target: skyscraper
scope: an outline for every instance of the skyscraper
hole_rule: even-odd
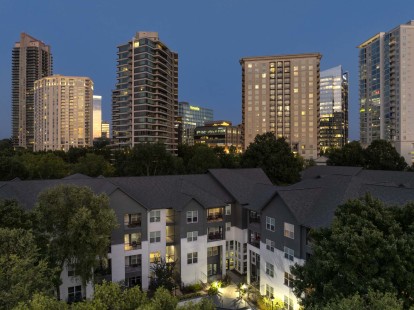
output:
[[[187,102],[179,102],[178,107],[178,115],[181,119],[182,125],[181,133],[181,137],[179,137],[179,141],[184,144],[194,145],[194,129],[199,126],[204,126],[205,122],[212,121],[213,119],[213,110],[208,108],[192,105]]]
[[[34,85],[35,132],[34,141],[34,151],[61,150],[67,151],[71,147],[83,147],[92,146],[93,120],[93,84],[92,80],[86,77],[78,77],[57,75],[53,75],[36,81]]]
[[[347,143],[348,137],[348,72],[343,72],[341,65],[327,70],[321,71],[320,76],[320,133],[319,142],[321,150],[325,151],[329,148],[341,148]]]
[[[242,67],[242,138],[245,150],[257,135],[272,131],[278,139],[284,137],[294,151],[306,159],[317,158],[319,151],[318,145],[319,115],[319,78],[321,53],[269,56],[241,58],[240,62]]]
[[[93,96],[93,138],[101,138],[102,136],[102,96],[94,95]]]
[[[138,143],[154,143],[159,142],[166,144],[166,149],[174,153],[177,151],[177,132],[175,125],[178,109],[178,54],[170,50],[164,43],[159,40],[158,33],[154,32],[138,32],[132,40],[122,45],[118,46],[117,77],[116,89],[112,92],[112,120],[113,142],[117,147],[131,147]]]
[[[367,146],[376,139],[384,139],[391,142],[399,153],[403,156],[408,164],[412,164],[414,159],[414,72],[411,68],[414,64],[414,20],[404,24],[400,25],[388,32],[381,32],[370,38],[358,46],[359,50],[359,87],[360,109],[360,141],[363,146]]]
[[[32,149],[34,141],[34,82],[37,80],[52,74],[52,62],[51,47],[25,33],[21,33],[19,42],[16,42],[12,51],[12,137],[13,145]]]

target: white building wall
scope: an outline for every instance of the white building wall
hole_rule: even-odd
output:
[[[299,259],[295,257],[293,261],[292,261],[284,257],[284,252],[279,250],[275,248],[273,253],[272,251],[266,249],[266,244],[262,242],[260,244],[260,291],[262,295],[266,295],[266,284],[273,287],[274,293],[274,297],[283,301],[285,296],[289,297],[294,303],[294,309],[299,309],[299,305],[295,295],[294,294],[292,289],[284,284],[284,273],[286,272],[291,273],[289,268],[296,263],[302,265],[304,264],[305,260]],[[266,262],[274,265],[274,276],[272,277],[266,274]]]
[[[252,284],[252,281],[250,277],[251,273],[251,268],[250,255],[250,251],[251,251],[259,255],[260,255],[260,249],[250,244],[247,244],[247,282],[248,284]]]
[[[181,238],[181,255],[180,259],[181,267],[181,279],[184,285],[200,282],[207,283],[207,246],[213,246],[218,242],[207,242],[207,235],[201,235],[203,236],[198,236],[197,241],[188,242],[186,238]],[[198,252],[198,262],[195,264],[187,264],[187,253]],[[221,241],[220,244],[224,243],[225,248],[225,241]]]
[[[67,301],[68,299],[68,288],[71,287],[78,286],[82,286],[82,293],[82,296],[87,298],[88,299],[92,298],[93,294],[93,287],[92,282],[88,282],[85,289],[82,285],[82,283],[81,278],[77,276],[68,276],[68,269],[66,265],[65,265],[61,274],[61,277],[62,283],[60,286],[60,299],[63,300]]]

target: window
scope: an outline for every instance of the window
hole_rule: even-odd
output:
[[[267,262],[266,263],[266,275],[267,273],[270,277],[274,277],[274,266],[271,264]]]
[[[267,284],[266,285],[266,296],[269,298],[273,298],[273,295],[274,291],[273,287]]]
[[[150,222],[160,222],[160,210],[152,210],[154,211],[150,211]]]
[[[154,252],[150,252],[150,263],[154,263],[159,261],[160,259],[160,252],[158,251]]]
[[[213,256],[217,256],[219,252],[219,247],[217,246],[213,247],[208,247],[207,250],[207,256],[209,257]]]
[[[141,225],[141,213],[136,213],[132,214],[125,214],[124,217],[124,226],[129,227],[136,227]]]
[[[284,247],[284,254],[285,258],[290,260],[293,261],[294,259],[294,250],[291,249],[287,247]]]
[[[156,231],[154,232],[150,232],[150,243],[153,243],[160,242],[160,231]]]
[[[289,238],[294,239],[294,225],[290,224],[285,222],[284,225],[284,236]]]
[[[139,276],[135,276],[137,277],[132,277],[128,278],[126,282],[127,282],[127,286],[129,287],[140,286],[141,288],[141,277]]]
[[[225,215],[231,215],[231,205],[226,205],[225,210]]]
[[[197,223],[198,221],[198,211],[187,211],[187,223]]]
[[[293,287],[293,283],[294,277],[290,273],[286,272],[284,274],[284,284],[289,287]]]
[[[266,249],[271,251],[274,252],[275,242],[271,240],[267,239],[266,240]]]
[[[275,231],[275,219],[271,217],[266,216],[266,229],[271,231]]]
[[[207,267],[207,272],[208,276],[216,275],[218,270],[217,265],[218,264],[209,264],[207,265],[208,269]]]
[[[67,268],[68,272],[68,276],[71,277],[77,276],[77,275],[73,266],[72,265],[68,265]]]
[[[140,249],[141,247],[141,233],[133,233],[131,234],[125,234],[124,237],[124,249],[127,251],[135,249]]]
[[[135,255],[127,256],[125,258],[125,267],[136,267],[141,266],[142,259],[141,258],[141,254],[137,255]]]
[[[293,300],[290,298],[286,296],[284,296],[284,309],[288,310],[292,310],[294,309]]]
[[[227,222],[225,223],[226,231],[230,231],[231,227],[231,222]]]
[[[68,302],[71,302],[78,301],[82,300],[82,288],[79,284],[79,286],[68,287]]]
[[[198,259],[198,253],[196,252],[191,252],[193,253],[188,253],[187,256],[187,264],[193,264],[197,263]]]
[[[190,242],[197,241],[198,233],[198,231],[194,231],[192,232],[187,232],[187,242]]]

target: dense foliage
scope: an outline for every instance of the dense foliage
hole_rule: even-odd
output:
[[[388,141],[382,140],[375,140],[364,150],[358,141],[354,141],[345,145],[340,149],[334,149],[327,152],[328,159],[327,163],[328,165],[343,166],[351,166],[362,167],[373,170],[389,170],[402,171],[408,168],[404,159]]]
[[[337,209],[332,225],[328,228],[322,228],[311,231],[313,255],[306,262],[303,266],[296,265],[292,269],[292,273],[295,277],[294,284],[294,292],[306,308],[313,307],[323,307],[344,298],[352,298],[356,293],[360,296],[366,296],[371,291],[391,294],[396,296],[407,307],[414,305],[414,204],[410,203],[400,207],[390,207],[367,195],[365,198],[349,201]]]

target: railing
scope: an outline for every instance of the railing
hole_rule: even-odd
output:
[[[217,233],[209,233],[208,236],[208,241],[222,240],[223,238],[223,234],[219,232],[215,232]]]
[[[258,248],[260,248],[260,238],[254,238],[256,239],[251,239],[249,240],[249,244],[250,244]]]
[[[208,215],[207,218],[207,222],[211,222],[222,221],[223,219],[223,215],[221,212],[220,214]]]
[[[166,242],[167,244],[174,243],[175,236],[173,235],[168,235],[170,236],[166,236]]]
[[[131,228],[136,227],[142,226],[141,225],[141,221],[133,221],[129,223],[127,223],[127,227]]]
[[[125,266],[125,273],[129,273],[136,272],[141,270],[141,264],[132,264],[128,266]]]
[[[249,223],[261,223],[261,222],[260,218],[254,217],[249,217]]]
[[[125,243],[124,248],[126,251],[138,249],[141,249],[141,242],[134,242],[136,241],[129,243]]]

